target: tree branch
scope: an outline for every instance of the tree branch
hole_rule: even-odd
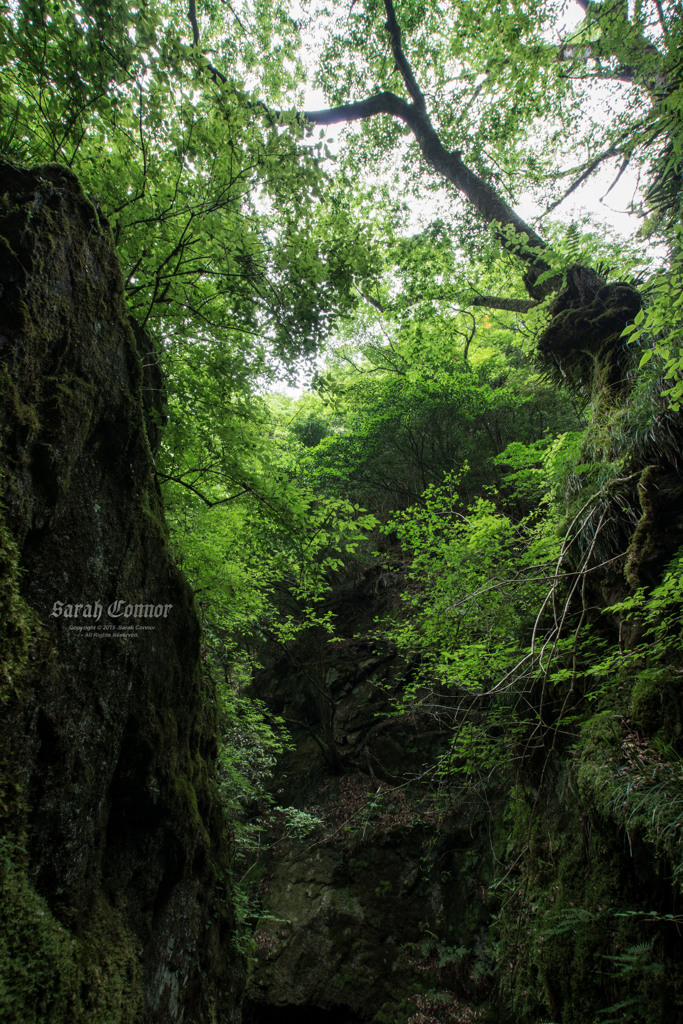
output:
[[[192,30],[193,38],[192,46],[195,47],[199,44],[200,34],[197,20],[195,0],[189,0],[188,15]],[[207,62],[208,69],[214,80],[219,80],[224,84],[228,84],[228,78],[214,66],[209,62]]]
[[[653,41],[648,39],[638,24],[629,19],[627,5],[620,0],[606,0],[602,3],[595,3],[590,0],[576,0],[586,13],[585,24],[594,24],[600,27],[600,38],[591,41],[562,44],[558,49],[559,61],[571,60],[594,61],[599,65],[601,59],[615,58],[618,67],[603,72],[608,78],[640,85],[652,95],[671,84],[664,68],[663,55]]]
[[[620,167],[614,180],[605,194],[600,197],[600,201],[602,202],[616,186],[622,176],[630,165],[630,158],[627,154],[623,159]]]
[[[654,0],[655,5],[657,12],[659,21],[662,29],[665,35],[667,34],[667,27],[664,14],[663,7],[660,0]]]
[[[192,29],[193,35],[193,46],[197,46],[200,38],[200,34],[197,21],[195,0],[189,0],[189,4],[188,15]]]
[[[594,171],[602,162],[615,156],[620,152],[616,146],[611,146],[588,163],[580,175],[569,187],[564,194],[549,206],[544,212],[542,216],[545,217],[553,211],[579,187]]]
[[[311,124],[327,125],[369,118],[383,113],[402,120],[411,130],[427,163],[467,198],[487,223],[494,226],[503,248],[518,257],[526,266],[525,285],[533,299],[540,300],[561,285],[561,277],[554,276],[538,284],[539,277],[550,270],[550,264],[543,258],[548,249],[547,244],[514,210],[487,181],[476,174],[463,162],[460,151],[449,151],[445,149],[427,113],[390,92],[382,92],[361,101],[324,110],[303,112],[302,118]]]
[[[213,500],[209,498],[192,484],[188,481],[182,478],[185,474],[174,476],[167,474],[158,471],[156,475],[160,480],[176,483],[184,487],[203,501],[210,508],[226,504],[238,498],[247,493],[252,493],[250,488],[246,487],[234,494],[221,499]]]
[[[382,92],[358,102],[340,105],[336,107],[315,111],[304,111],[302,115],[305,122],[318,125],[330,125],[365,119],[383,113],[405,120],[410,116],[411,106],[391,92]]]
[[[537,300],[533,299],[521,299],[487,295],[476,295],[469,302],[470,305],[495,309],[512,312],[527,313],[539,304]]]
[[[561,62],[577,61],[586,62],[590,60],[598,63],[603,55],[589,43],[569,43],[558,46],[557,59]],[[633,67],[620,65],[612,70],[602,70],[599,74],[595,73],[587,77],[597,77],[613,81],[620,81],[630,85],[637,81],[636,71]]]
[[[388,307],[387,307],[377,299],[368,294],[364,292],[359,288],[357,288],[359,293],[366,301],[380,312],[383,313],[387,311]]]
[[[461,294],[455,295],[446,292],[425,296],[419,295],[410,302],[406,303],[407,307],[421,301],[449,301],[464,306],[482,307],[512,312],[526,313],[538,305],[538,301],[534,299],[522,299],[478,294],[467,296]],[[381,313],[390,312],[394,307],[385,305],[370,295],[358,289],[361,296]]]
[[[396,17],[392,0],[384,0],[387,17],[386,27],[389,34],[392,52],[397,66],[401,74],[407,90],[417,110],[426,114],[426,100],[416,81],[411,67],[403,51],[401,32]]]

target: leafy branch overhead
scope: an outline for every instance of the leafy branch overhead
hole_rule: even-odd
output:
[[[562,281],[550,273],[550,264],[545,258],[547,244],[515,211],[489,182],[466,165],[459,150],[446,150],[430,118],[425,97],[419,86],[403,49],[401,33],[392,0],[385,0],[386,23],[392,54],[411,102],[391,92],[381,92],[357,102],[345,104],[327,110],[306,111],[304,116],[311,124],[328,125],[364,119],[384,114],[401,120],[410,128],[428,165],[451,184],[470,201],[485,222],[495,225],[502,246],[520,259],[526,268],[525,284],[533,298],[539,299],[555,290]]]
[[[174,560],[192,589],[202,625],[177,650],[201,650],[202,736],[196,773],[165,773],[176,812],[205,845],[204,819],[220,823],[215,798],[199,799],[219,742],[218,782],[236,857],[216,864],[218,888],[236,905],[238,947],[262,966],[249,1014],[353,1014],[377,1020],[600,1021],[669,1022],[683,1003],[680,920],[682,743],[683,467],[682,18],[673,0],[537,0],[316,0],[287,7],[272,0],[73,0],[11,0],[0,25],[0,211],[7,228],[1,316],[13,329],[29,308],[12,301],[27,264],[16,226],[35,218],[51,225],[47,246],[60,250],[52,216],[65,180],[84,214],[84,246],[114,240],[110,288],[128,303],[125,404],[141,423],[119,459],[107,387],[95,395],[57,351],[37,408],[13,401],[12,361],[27,359],[21,344],[0,347],[14,435],[29,446],[20,472],[41,484],[25,549],[41,547],[70,488],[37,436],[58,412],[103,458],[101,478],[115,519],[119,486],[134,487],[135,521],[148,521],[164,552],[155,583],[176,579]],[[146,825],[132,787],[117,784],[97,826],[116,899],[121,827],[143,851]],[[629,178],[643,224],[630,240],[589,213],[565,211],[603,173],[605,194]],[[29,701],[8,724],[37,723],[34,754],[43,763],[88,776],[90,764],[70,757],[56,697],[41,716]],[[309,971],[311,935],[323,938],[312,998],[264,1000],[274,964]],[[157,741],[178,731],[163,699],[145,723],[140,789],[154,811]],[[72,1007],[70,992],[53,1001],[49,949],[34,987],[37,1007]],[[43,206],[10,188],[20,162],[35,164]],[[91,571],[111,531],[93,506]],[[95,290],[90,264],[78,256],[66,274]],[[291,909],[265,906],[279,877],[285,880]],[[308,86],[324,90],[326,109],[303,110]],[[10,931],[12,954],[26,979],[23,935]],[[174,853],[188,879],[208,860]],[[127,975],[143,977],[133,948],[114,981]],[[106,724],[107,708],[93,695],[94,736]],[[171,998],[154,1020],[190,1012]],[[143,554],[132,566],[141,588],[149,577]],[[94,400],[104,418],[99,430],[83,410]],[[15,853],[0,842],[0,875]],[[10,1024],[25,1024],[26,1010],[15,1003]],[[9,791],[31,798],[20,774]],[[35,818],[25,856],[43,826]],[[332,142],[324,127],[347,124]],[[280,873],[284,859],[306,868]]]
[[[192,33],[191,49],[200,66],[226,94],[234,94],[249,111],[262,117],[272,132],[279,123],[323,126],[355,121],[367,121],[383,115],[409,128],[427,165],[472,205],[484,222],[491,225],[500,248],[520,261],[524,269],[524,284],[531,301],[525,306],[523,300],[493,295],[488,302],[494,308],[524,311],[563,286],[562,261],[538,230],[520,216],[504,194],[510,186],[488,167],[483,149],[472,149],[472,139],[479,131],[476,112],[482,88],[489,85],[477,76],[464,121],[454,130],[461,133],[460,148],[453,147],[454,125],[448,125],[448,145],[444,141],[444,128],[436,128],[426,95],[433,90],[433,76],[423,61],[423,72],[430,77],[430,89],[423,91],[405,48],[401,26],[392,0],[384,0],[384,30],[394,69],[399,73],[407,98],[388,88],[374,92],[361,99],[320,110],[309,110],[295,117],[278,112],[255,94],[244,90],[213,61],[199,54],[201,36],[196,0],[190,0],[187,13]],[[618,60],[627,52],[632,60],[631,80],[640,82],[649,95],[651,104],[657,104],[667,72],[666,54],[646,36],[639,18],[630,21],[621,4],[582,4],[586,13],[582,24],[551,56],[562,68],[571,61],[594,65],[601,55]],[[576,190],[606,161],[619,157],[623,160],[620,175],[629,164],[635,139],[633,133],[623,132],[606,149],[585,161],[573,183],[547,208],[551,210]],[[624,66],[609,67],[614,79],[625,80]],[[591,39],[591,44],[579,50],[572,40]],[[535,49],[545,58],[548,46],[538,44]],[[376,17],[370,6],[364,17],[366,22]],[[485,305],[485,299],[479,295],[472,304]],[[463,149],[470,151],[470,159],[463,159]],[[468,17],[461,11],[457,17],[464,22]],[[443,124],[443,112],[440,108],[439,122]],[[653,79],[653,66],[659,69]],[[470,24],[463,32],[472,32]]]

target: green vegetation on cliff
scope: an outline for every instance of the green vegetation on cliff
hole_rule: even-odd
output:
[[[237,1020],[242,952],[253,961],[247,1013],[258,1024],[277,1006],[302,1005],[354,1019],[586,1024],[683,1020],[680,963],[681,818],[683,465],[681,311],[681,13],[676,3],[540,2],[311,4],[305,9],[253,3],[16,0],[0,26],[2,512],[0,662],[3,922],[1,1005],[12,1020]],[[113,648],[98,662],[49,620],[52,600],[117,594],[123,584],[140,599],[164,590],[183,617],[137,659]],[[591,188],[605,198],[628,178],[639,225],[629,241],[570,201]],[[307,85],[323,91],[327,108],[304,110]],[[276,389],[305,377],[309,390],[293,399]]]

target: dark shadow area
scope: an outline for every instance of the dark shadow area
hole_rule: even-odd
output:
[[[243,1024],[301,1024],[305,1022],[309,1024],[361,1024],[361,1018],[346,1006],[326,1008],[304,1004],[281,1006],[274,1006],[246,1001],[243,1008]]]

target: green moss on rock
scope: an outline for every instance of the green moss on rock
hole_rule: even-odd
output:
[[[0,212],[0,272],[5,288],[0,314],[0,451],[4,470],[0,488],[0,818],[5,841],[0,856],[3,919],[0,940],[0,1016],[5,1024],[84,1022],[91,1024],[170,1024],[184,1020],[204,1024],[236,1020],[241,963],[233,947],[233,912],[221,880],[229,859],[213,773],[216,750],[215,709],[199,666],[199,625],[191,592],[169,559],[167,531],[151,458],[148,408],[143,401],[144,376],[135,335],[128,320],[121,277],[109,229],[69,171],[52,165],[31,171],[0,161],[0,194],[13,197]],[[51,613],[55,602],[109,604],[114,601],[168,603],[173,611],[148,634],[87,637]]]
[[[639,671],[631,692],[629,708],[630,719],[635,726],[651,736],[655,736],[668,743],[675,741],[682,732],[681,705],[683,682],[680,674],[672,667],[650,668],[644,668]]]
[[[524,812],[518,800],[515,813],[529,824],[532,816],[538,818],[517,874],[510,879],[502,911],[495,926],[497,960],[508,967],[499,971],[501,997],[517,1024],[549,1020],[572,1024],[590,1024],[603,1018],[654,1024],[675,1015],[681,999],[680,968],[683,950],[674,922],[661,926],[667,903],[666,885],[659,887],[651,877],[643,884],[648,862],[639,858],[635,849],[625,857],[623,837],[596,810],[601,783],[613,769],[618,740],[615,720],[602,716],[593,720],[585,731],[581,755],[581,800],[566,804],[557,788],[554,803],[547,795],[542,811],[529,801]],[[601,776],[596,777],[596,756],[603,767]]]
[[[566,271],[565,287],[559,292],[550,308],[551,321],[538,339],[538,354],[549,375],[561,383],[600,398],[602,403],[610,403],[627,387],[630,356],[627,344],[621,337],[622,331],[642,307],[642,299],[637,290],[622,282],[607,284],[592,269],[576,265]]]
[[[3,1021],[22,1021],[26,1024],[73,1024],[133,1024],[145,1017],[141,964],[135,936],[125,931],[118,916],[105,901],[100,900],[82,937],[76,936],[55,918],[47,902],[37,894],[26,873],[25,866],[14,864],[5,847],[5,858],[0,869],[3,899],[0,905],[0,1012]]]

